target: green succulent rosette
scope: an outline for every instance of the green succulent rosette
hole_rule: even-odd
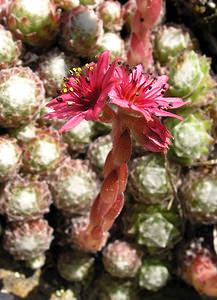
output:
[[[133,236],[138,244],[146,246],[150,253],[155,253],[159,252],[166,251],[173,247],[176,242],[180,240],[180,228],[181,222],[178,214],[172,211],[169,211],[158,206],[147,206],[140,204],[136,204],[133,208],[129,207],[130,208],[126,211],[125,220],[125,231],[128,235]]]
[[[129,190],[135,200],[142,203],[150,204],[159,204],[165,208],[168,204],[168,200],[172,198],[173,194],[171,185],[165,165],[165,162],[163,156],[154,153],[133,159],[130,167],[129,180]],[[171,170],[175,182],[178,172],[178,168],[174,165],[172,165]]]
[[[213,143],[213,139],[211,135],[212,124],[213,122],[202,114],[198,113],[185,112],[183,115],[184,119],[181,123],[176,120],[169,119],[166,123],[167,127],[170,131],[173,137],[169,152],[170,157],[176,161],[184,165],[190,165],[194,164],[197,160],[201,160],[208,155],[210,148]]]
[[[22,149],[18,146],[17,141],[17,140],[6,135],[1,135],[0,138],[0,181],[3,182],[12,178],[16,173],[19,169],[21,165],[22,155]]]
[[[149,291],[156,292],[158,291],[166,285],[170,277],[170,273],[168,267],[166,263],[157,259],[156,259],[148,258],[150,259],[145,259],[142,263],[142,265],[139,271],[138,278],[138,283],[141,288]]]
[[[3,245],[4,249],[10,253],[15,259],[20,260],[29,260],[44,254],[45,251],[48,250],[53,239],[53,229],[49,225],[47,221],[43,219],[39,219],[35,220],[31,220],[22,222],[13,222],[8,225],[7,226],[4,232],[3,241]]]
[[[159,30],[155,37],[154,48],[154,55],[157,60],[162,64],[166,64],[176,57],[182,52],[187,49],[193,48],[192,47],[192,43],[191,38],[189,33],[181,27],[164,25]]]
[[[7,216],[10,221],[22,221],[27,220],[36,219],[49,211],[49,207],[51,203],[51,195],[46,182],[44,181],[40,181],[35,178],[29,179],[25,179],[20,177],[16,177],[14,181],[9,181],[6,185],[0,199],[1,206],[0,211]]]
[[[106,160],[106,158],[109,152],[111,151],[112,147],[112,140],[110,135],[105,135],[107,136],[101,136],[96,139],[95,140],[95,141],[90,144],[87,154],[87,156],[91,164],[96,171],[97,172],[98,172],[101,177],[102,175],[103,167]]]
[[[194,223],[205,224],[215,224],[217,221],[217,179],[215,174],[201,174],[191,171],[186,178],[186,179],[180,188],[180,192],[182,199],[185,211],[185,215],[187,219]]]
[[[0,27],[0,69],[7,68],[16,65],[16,64],[18,61],[21,54],[22,43],[19,40],[17,41],[14,40],[12,35],[10,31],[6,30],[1,24]]]
[[[63,133],[63,139],[66,143],[71,151],[75,154],[81,153],[85,152],[85,151],[87,147],[92,141],[94,134],[93,126],[93,122],[84,120],[75,127]]]
[[[64,159],[65,150],[66,146],[60,138],[56,131],[52,131],[50,130],[45,130],[40,132],[36,137],[30,140],[24,145],[23,160],[23,170],[30,173],[35,174],[48,175],[50,172],[55,170]]]
[[[201,55],[192,50],[193,51],[185,51],[171,62],[169,68],[169,82],[170,86],[168,94],[173,96],[180,97],[185,99],[193,105],[198,106],[205,104],[211,100],[208,98],[212,98],[212,94],[214,86],[214,81],[210,74],[211,64],[210,60],[205,55],[201,56]]]
[[[69,289],[67,289],[61,288],[63,289],[59,289],[53,292],[50,297],[49,300],[76,300],[78,299],[75,294],[73,290],[68,288]]]
[[[39,78],[30,68],[26,67],[16,67],[8,69],[4,69],[0,71],[0,125],[3,127],[9,127],[16,128],[22,125],[29,123],[37,114],[41,108],[44,104],[44,99],[45,93],[43,83]]]
[[[138,300],[138,293],[137,289],[135,285],[132,281],[124,279],[119,279],[111,277],[106,274],[102,275],[98,281],[97,279],[96,286],[97,294],[95,298],[93,299],[102,300]]]
[[[36,46],[38,47],[47,45],[48,43],[52,41],[57,31],[58,27],[60,23],[60,12],[57,8],[53,0],[39,0],[35,1],[19,0],[12,0],[9,6],[9,11],[7,19],[7,25],[9,29],[16,37],[21,39],[24,42],[31,46]]]
[[[95,11],[91,8],[84,6],[79,6],[79,7],[66,14],[64,17],[62,29],[61,34],[61,39],[60,43],[67,51],[72,53],[80,57],[87,57],[92,54],[95,50],[98,40],[102,36],[103,32],[103,26],[102,22],[99,18]]]
[[[88,280],[92,274],[93,273],[94,261],[94,257],[86,253],[74,252],[70,251],[72,252],[65,252],[61,253],[58,259],[57,266],[58,271],[61,277],[70,282],[79,282],[81,283]]]
[[[51,189],[53,195],[54,205],[66,215],[72,215],[74,214],[85,215],[90,207],[98,192],[99,182],[96,175],[89,166],[88,162],[78,159],[67,159],[50,177],[49,181]]]

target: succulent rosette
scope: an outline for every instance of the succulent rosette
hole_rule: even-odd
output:
[[[96,281],[96,294],[94,299],[101,300],[138,300],[138,291],[135,284],[132,281],[124,279],[114,278],[106,274],[102,274],[104,275],[100,277],[100,279]]]
[[[64,288],[56,290],[50,295],[50,296],[49,300],[77,300],[78,298],[77,299],[76,295],[73,290],[68,288],[69,289],[62,289]]]
[[[88,254],[76,252],[64,252],[59,256],[57,265],[58,271],[61,277],[68,281],[73,282],[82,282],[88,279],[91,275],[93,271],[94,265],[94,257]]]
[[[34,122],[32,122],[28,124],[20,127],[18,128],[12,129],[10,130],[10,134],[17,139],[20,144],[23,144],[29,141],[34,138],[36,138],[37,134],[41,131],[40,130],[36,125]]]
[[[205,55],[201,55],[196,52],[192,50],[190,51],[185,51],[174,59],[169,66],[169,82],[170,86],[169,90],[169,94],[179,97],[183,97],[185,99],[193,105],[198,106],[205,105],[213,99],[213,89],[215,85],[215,82],[210,73],[211,69],[211,60],[207,57]]]
[[[61,31],[61,35],[60,46],[62,47],[67,51],[77,56],[87,58],[91,54],[92,54],[100,37],[103,33],[103,27],[102,20],[100,20],[97,14],[93,8],[81,5],[76,8],[64,14],[63,19]]]
[[[49,191],[47,183],[44,181],[39,181],[35,179],[30,179],[30,180],[17,177],[16,179],[12,181],[7,183],[2,194],[0,199],[1,207],[1,212],[7,216],[10,221],[19,221],[35,219],[41,216],[49,211],[49,206],[51,203],[51,195]]]
[[[79,6],[80,4],[80,0],[54,0],[55,4],[59,7],[67,11],[70,11],[75,8]]]
[[[184,246],[179,249],[179,266],[178,270],[179,274],[188,284],[192,285],[197,292],[205,299],[215,299],[217,295],[217,289],[216,285],[217,275],[216,256],[211,249],[205,245],[203,239],[195,239],[190,241],[190,243],[185,243]]]
[[[197,172],[190,171],[180,188],[180,194],[182,198],[184,209],[185,217],[189,220],[194,223],[211,224],[217,224],[217,183],[215,174],[201,174]]]
[[[111,276],[122,278],[131,278],[135,277],[141,265],[141,260],[139,251],[137,250],[135,246],[124,241],[117,240],[112,243],[108,244],[106,248],[103,251],[103,263],[105,268],[107,272],[109,272]]]
[[[156,259],[152,259],[148,258],[150,259],[145,259],[142,263],[142,265],[139,272],[138,281],[140,287],[150,291],[155,292],[159,290],[166,285],[170,277],[170,275],[168,267],[166,263],[162,261]]]
[[[171,185],[167,171],[165,167],[165,161],[161,155],[154,153],[150,153],[150,154],[133,159],[130,169],[129,182],[129,191],[133,196],[135,200],[142,203],[146,203],[147,205],[154,204],[158,204],[163,207],[167,207],[169,201],[174,197],[173,194]],[[174,184],[176,184],[178,169],[174,166],[172,166],[171,171],[171,175],[173,178]]]
[[[30,2],[27,0],[12,0],[9,6],[8,13],[7,21],[7,25],[10,30],[15,36],[23,41],[29,45],[38,47],[47,44],[52,41],[55,35],[59,24],[60,18],[60,11],[58,11],[56,6],[53,0],[34,0]]]
[[[157,253],[167,252],[171,248],[180,240],[180,219],[178,215],[173,211],[169,211],[158,206],[147,206],[139,204],[140,205],[134,205],[133,210],[130,206],[125,216],[125,226],[127,234],[134,236],[136,240],[139,245],[145,245],[150,253],[158,254]]]
[[[89,208],[92,202],[98,191],[98,181],[95,173],[91,169],[86,161],[81,160],[77,159],[73,160],[68,159],[59,167],[55,173],[51,175],[50,185],[53,193],[54,203],[56,207],[68,215],[77,214],[85,214]]]
[[[36,70],[38,75],[43,81],[46,92],[47,97],[54,97],[58,94],[57,92],[62,86],[62,82],[64,77],[66,77],[71,64],[75,65],[75,66],[79,64],[79,60],[77,59],[71,58],[65,55],[64,52],[60,52],[57,48],[53,50],[52,50],[45,54],[40,56],[40,61],[38,65]]]
[[[90,144],[87,154],[87,156],[90,162],[93,167],[99,174],[99,176],[102,176],[103,167],[107,156],[112,147],[112,142],[110,134],[105,136],[102,136],[98,137],[95,141]]]
[[[66,146],[60,138],[57,132],[53,130],[47,129],[42,131],[34,138],[25,143],[24,147],[23,156],[23,168],[24,172],[28,173],[37,174],[48,175],[50,172],[55,170],[58,166],[64,159],[64,155]]]
[[[15,63],[18,63],[19,58],[21,54],[22,45],[21,41],[15,41],[10,31],[6,30],[3,26],[0,25],[0,69],[6,68],[12,66],[17,64]]]
[[[123,24],[122,13],[122,9],[120,3],[117,1],[111,0],[107,0],[109,1],[104,1],[99,5],[99,9],[98,7],[100,17],[103,21],[103,26],[106,30],[111,31],[120,31]]]
[[[30,68],[26,67],[16,67],[8,69],[4,69],[0,71],[0,125],[3,127],[18,127],[22,125],[26,124],[32,120],[37,114],[44,103],[44,98],[45,94],[44,87],[42,82],[39,78]]]
[[[49,249],[51,242],[53,238],[52,234],[54,230],[49,226],[47,221],[42,219],[38,219],[34,220],[22,222],[12,222],[6,229],[4,233],[4,238],[3,245],[6,250],[16,259],[21,260],[27,260],[32,259],[42,254]]]
[[[172,59],[176,57],[185,50],[187,49],[191,49],[193,46],[189,32],[181,27],[175,26],[169,26],[163,25],[157,33],[155,39],[155,41],[154,54],[156,58],[161,64],[165,64],[169,62],[171,62]]]
[[[95,133],[94,130],[94,123],[90,121],[83,120],[83,121],[76,126],[77,127],[72,128],[64,133],[63,136],[64,141],[67,143],[69,149],[75,156],[85,152],[87,147],[92,141],[92,139]]]
[[[97,52],[95,53],[99,53],[106,50],[110,51],[110,55],[112,60],[113,60],[118,57],[124,58],[125,56],[125,50],[124,43],[122,39],[117,33],[111,32],[106,32],[100,37],[95,51]]]
[[[20,147],[18,146],[17,141],[13,138],[3,135],[1,135],[0,138],[0,181],[4,181],[8,180],[14,176],[18,170],[21,164],[22,151]]]
[[[167,127],[170,129],[173,136],[173,140],[171,146],[169,150],[169,156],[173,159],[181,164],[186,165],[190,165],[194,164],[198,160],[202,160],[206,159],[210,149],[214,141],[211,135],[213,121],[206,116],[199,112],[195,113],[187,111],[183,113],[184,121],[180,123],[174,119],[170,119],[166,121]]]

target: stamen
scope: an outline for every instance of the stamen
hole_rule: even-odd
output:
[[[64,100],[60,97],[56,97],[56,100],[60,103],[64,102],[62,101]]]

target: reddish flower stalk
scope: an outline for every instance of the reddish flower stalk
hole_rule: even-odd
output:
[[[126,187],[128,174],[127,162],[129,161],[131,154],[131,134],[133,134],[138,142],[149,150],[156,152],[166,151],[169,144],[170,134],[158,118],[162,116],[180,117],[166,110],[181,107],[184,103],[181,99],[169,97],[170,98],[163,97],[168,87],[167,80],[167,76],[160,76],[157,78],[152,78],[148,75],[143,73],[142,66],[140,65],[131,69],[126,65],[120,62],[116,66],[116,62],[111,65],[108,64],[109,59],[107,51],[99,57],[97,64],[90,64],[91,70],[87,69],[83,76],[82,72],[76,73],[69,79],[67,79],[67,84],[63,90],[64,94],[51,101],[49,105],[54,111],[47,117],[67,118],[68,122],[61,130],[69,129],[79,123],[82,119],[93,120],[99,120],[112,123],[112,135],[113,147],[106,160],[104,168],[104,180],[100,191],[94,202],[90,213],[89,224],[82,228],[76,229],[75,243],[79,245],[83,250],[94,252],[101,250],[106,242],[110,228],[121,211],[124,203],[124,192]]]
[[[137,8],[132,21],[131,33],[129,49],[127,56],[129,65],[136,65],[141,63],[145,69],[149,68],[153,61],[152,52],[152,47],[150,39],[151,39],[151,33],[152,29],[158,20],[162,12],[163,0],[136,0]]]
[[[75,242],[84,250],[95,252],[100,250],[104,246],[108,236],[108,232],[112,226],[115,220],[122,210],[124,203],[124,192],[127,184],[128,172],[127,162],[129,161],[131,154],[131,141],[130,132],[120,114],[113,114],[113,126],[112,133],[113,147],[107,157],[104,168],[104,180],[100,191],[91,209],[89,223],[87,227],[79,231]]]

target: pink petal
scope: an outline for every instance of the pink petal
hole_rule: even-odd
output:
[[[60,133],[64,133],[62,132],[69,130],[79,124],[84,118],[84,117],[83,113],[81,113],[71,118],[59,131]]]
[[[167,111],[162,110],[158,109],[154,109],[154,115],[162,117],[173,117],[178,119],[182,121],[183,121],[183,117],[180,116]]]

